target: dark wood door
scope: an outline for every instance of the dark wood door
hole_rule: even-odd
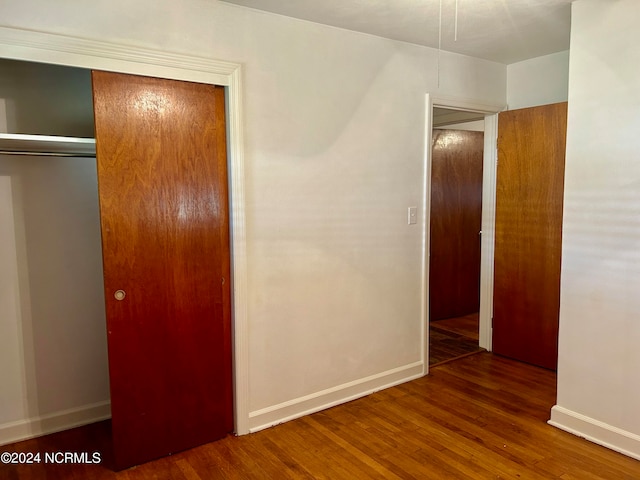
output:
[[[567,103],[555,104],[500,113],[498,125],[498,168],[497,173],[493,343],[493,352],[550,369],[556,369],[560,288],[560,272]]]
[[[432,150],[429,283],[430,321],[467,315],[479,311],[480,237],[481,224],[484,132],[449,130],[434,130]]]
[[[229,231],[224,108],[224,91],[223,87],[95,71],[93,83],[100,209],[102,233],[114,452],[117,468],[124,468],[223,437],[233,428],[232,418]]]

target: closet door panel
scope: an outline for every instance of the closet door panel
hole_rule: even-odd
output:
[[[123,468],[223,437],[233,428],[231,375],[229,230],[224,111],[224,88],[209,85],[93,71],[94,103],[103,251],[114,447],[117,467]]]

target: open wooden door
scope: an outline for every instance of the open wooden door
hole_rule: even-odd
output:
[[[496,208],[493,335],[493,352],[550,369],[556,369],[560,288],[560,272],[567,103],[556,104],[499,113],[498,126],[498,158]]]
[[[431,189],[429,284],[429,317],[430,321],[462,316],[479,312],[480,239],[482,203],[484,132],[438,129],[433,132]]]
[[[116,468],[124,468],[224,437],[233,428],[230,311],[230,276],[229,231],[224,108],[224,91],[223,87],[95,71],[93,75],[94,103],[108,340],[113,439]]]

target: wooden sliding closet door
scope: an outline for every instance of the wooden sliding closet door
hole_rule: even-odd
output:
[[[231,359],[229,230],[224,108],[224,88],[215,86],[95,71],[93,83],[108,339],[113,436],[116,468],[124,468],[223,437],[233,429]]]

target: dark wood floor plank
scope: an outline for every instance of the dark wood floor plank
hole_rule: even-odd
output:
[[[313,478],[320,480],[329,480],[333,478],[343,478],[350,474],[348,470],[342,467],[342,462],[335,462],[326,464],[321,470],[313,467],[317,462],[319,458],[332,458],[336,449],[332,450],[327,443],[324,443],[319,439],[312,435],[302,435],[295,429],[280,429],[279,435],[272,436],[273,441],[282,448],[287,450],[294,460],[305,469],[306,472]]]
[[[323,425],[321,421],[322,413],[316,415],[303,418],[304,421],[326,437],[328,441],[340,446],[351,458],[347,459],[349,464],[353,463],[355,465],[361,464],[384,478],[388,478],[396,480],[404,478],[403,476],[389,469],[384,464],[380,463],[378,458],[368,452],[364,452],[360,450],[349,441],[344,439],[335,432]]]
[[[480,348],[478,343],[479,333],[479,317],[478,312],[470,315],[429,322],[429,365],[435,366],[485,350]]]
[[[431,321],[429,325],[432,328],[436,328],[464,336],[474,340],[477,342],[479,338],[479,313],[477,312],[464,316],[441,320]]]
[[[420,446],[416,448],[405,438],[401,440],[395,436],[389,436],[379,431],[373,432],[364,428],[355,422],[341,420],[335,417],[344,417],[341,410],[333,409],[320,416],[325,426],[338,434],[346,441],[362,452],[377,459],[384,467],[394,472],[402,478],[412,478],[413,475],[420,474],[421,478],[442,478],[442,474],[434,464],[429,465],[416,461],[413,454],[420,450]]]
[[[493,437],[493,445],[487,443],[485,437],[480,437],[457,425],[456,420],[447,413],[441,413],[442,407],[433,407],[426,401],[422,404],[417,400],[413,399],[409,402],[403,402],[403,397],[393,404],[384,405],[385,411],[380,412],[385,416],[396,417],[402,417],[412,423],[420,425],[424,431],[425,437],[432,443],[441,445],[444,447],[453,448],[458,454],[468,458],[478,457],[487,460],[484,465],[480,467],[489,468],[493,471],[500,470],[503,475],[517,475],[518,471],[505,457],[505,453],[501,449],[498,441]],[[440,428],[434,429],[434,424],[438,424]],[[441,421],[445,416],[447,421]]]

